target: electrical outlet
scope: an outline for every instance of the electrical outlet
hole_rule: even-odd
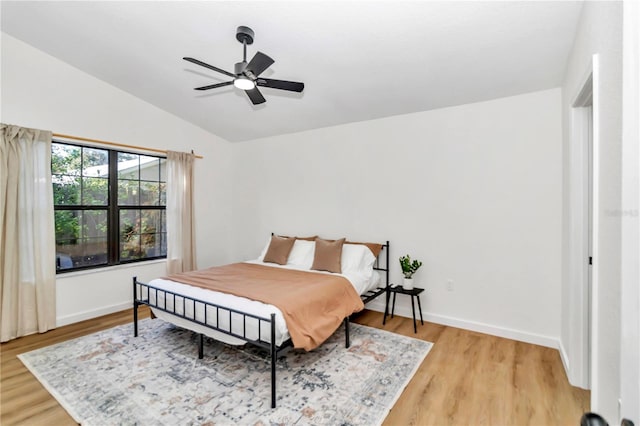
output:
[[[448,279],[447,282],[447,289],[448,291],[452,291],[454,290],[454,286],[453,281],[452,279]]]

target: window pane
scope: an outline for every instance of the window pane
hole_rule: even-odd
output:
[[[80,205],[80,178],[66,175],[52,175],[54,199],[54,205]]]
[[[166,256],[167,254],[167,238],[166,233],[161,233],[160,236],[161,240],[160,244],[161,256]]]
[[[108,223],[107,218],[107,210],[88,210],[81,213],[82,233],[82,237],[87,238],[107,238],[107,227]]]
[[[81,148],[79,147],[56,143],[52,143],[52,174],[62,174],[80,176],[80,164]]]
[[[159,234],[145,234],[141,235],[141,248],[143,257],[156,257],[161,255],[161,250]]]
[[[107,239],[106,235],[107,217],[107,211],[80,211],[58,210],[55,214],[56,240],[56,260],[57,270],[62,270],[88,266],[107,264]]]
[[[157,210],[141,210],[141,233],[154,233],[162,231],[161,226],[161,211]]]
[[[123,179],[139,179],[139,155],[135,154],[126,153],[118,152],[118,178]]]
[[[159,191],[159,183],[155,182],[140,181],[140,205],[158,205],[160,196]]]
[[[84,205],[108,205],[108,179],[102,178],[92,178],[82,177],[83,182],[82,203]]]
[[[56,262],[57,270],[64,270],[74,268],[107,264],[107,242],[106,238],[86,238],[77,240],[74,244],[57,245]]]
[[[160,163],[160,159],[156,157],[140,156],[140,179],[143,180],[159,182],[160,178],[160,171],[159,167]]]
[[[120,210],[120,260],[127,260],[136,259],[141,257],[140,240],[140,210]]]
[[[161,158],[160,161],[160,181],[162,182],[166,182],[166,158]]]
[[[140,246],[140,235],[128,235],[125,239],[121,240],[120,245],[120,259],[121,261],[138,259],[143,257],[142,252]]]
[[[80,211],[58,210],[54,212],[55,224],[55,236],[57,245],[76,244],[77,239],[80,238]]]
[[[140,234],[140,225],[139,210],[129,209],[121,209],[120,212],[119,224],[120,226],[120,232],[121,237],[126,237],[130,235]]]
[[[139,205],[139,181],[123,180],[118,180],[118,204],[122,206],[123,205]]]
[[[83,176],[98,177],[108,177],[108,150],[89,148],[84,147],[83,150]]]
[[[166,255],[166,235],[164,222],[165,218],[164,211],[160,210],[140,210],[129,209],[120,211],[120,260],[130,260],[141,259]]]
[[[162,206],[166,206],[166,183],[160,183],[159,190],[160,188],[160,205]]]

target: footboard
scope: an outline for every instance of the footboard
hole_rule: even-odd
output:
[[[146,305],[157,310],[165,312],[193,323],[248,342],[265,349],[271,349],[271,334],[275,332],[275,319],[273,314],[269,317],[263,317],[181,294],[172,291],[159,288],[140,282],[134,276],[134,307],[141,305]],[[247,327],[247,322],[251,323],[252,327]],[[285,342],[282,346],[287,346]]]
[[[271,407],[276,408],[276,365],[277,355],[281,352],[294,346],[290,338],[278,346],[276,343],[276,317],[274,312],[268,318],[241,311],[213,303],[152,286],[138,281],[137,277],[133,277],[133,302],[134,336],[138,337],[138,308],[141,304],[165,312],[193,323],[236,338],[269,351],[271,360]],[[198,347],[198,358],[203,359],[203,349],[204,335],[199,332]],[[345,317],[346,347],[349,347],[349,319]],[[246,327],[248,321],[257,323],[257,333],[254,334],[255,329]],[[228,327],[221,325],[221,319],[226,316]],[[262,334],[268,334],[268,339],[264,338]],[[242,326],[234,327],[239,321]]]

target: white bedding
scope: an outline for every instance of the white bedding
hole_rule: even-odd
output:
[[[245,298],[192,286],[164,279],[156,279],[149,282],[151,286],[218,305],[270,319],[270,313],[276,313],[276,345],[280,345],[290,337],[281,311],[275,306]],[[206,323],[245,336],[250,339],[257,340],[259,327],[257,320],[247,318],[245,325],[241,315],[231,313],[231,322],[229,322],[229,312],[220,308],[218,318],[214,308],[208,308],[206,315]],[[380,281],[380,275],[376,272],[367,272],[350,270],[340,274],[311,270],[302,266],[290,265],[280,265],[253,260],[246,262],[272,267],[289,269],[304,270],[314,273],[337,275],[346,278],[354,287],[359,295],[364,294],[369,290],[377,287]],[[232,345],[243,345],[245,341],[157,309],[152,309],[157,317],[181,327],[186,328]],[[194,318],[193,306],[185,302],[183,314],[183,299],[176,295],[175,312]],[[149,296],[150,302],[164,307],[164,292],[152,292]],[[270,342],[270,325],[264,322],[260,326],[260,333],[263,341]],[[205,314],[203,305],[196,305],[195,320],[205,323]],[[173,310],[173,296],[168,296],[166,301],[168,310]],[[242,328],[246,326],[244,334]]]

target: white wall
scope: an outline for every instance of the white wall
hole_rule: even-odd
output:
[[[636,424],[640,423],[640,213],[640,124],[638,118],[640,114],[640,4],[633,0],[625,0],[623,7],[624,12],[623,33],[623,122],[622,169],[623,173],[622,190],[622,271],[621,304],[621,361],[620,365],[621,387],[621,417],[626,417]]]
[[[196,162],[196,186],[197,256],[198,266],[205,267],[229,262],[230,256],[226,249],[229,230],[231,197],[228,181],[231,153],[231,146],[228,142],[95,78],[12,37],[2,33],[2,82],[1,122],[49,130],[55,132],[136,145],[183,151],[193,150],[205,158]],[[59,275],[57,281],[57,313],[59,325],[97,316],[129,307],[132,299],[130,277],[137,274],[140,279],[147,280],[165,273],[164,263],[146,263],[122,266],[100,271]]]
[[[401,277],[397,257],[407,253],[425,262],[415,277],[419,285],[427,288],[422,304],[427,319],[556,347],[560,336],[561,222],[561,90],[556,89],[474,104],[369,121],[234,144],[233,157],[234,225],[235,259],[255,257],[271,232],[311,235],[391,242],[392,280],[398,284]],[[401,297],[397,300],[402,314],[411,316],[408,301]],[[454,292],[446,291],[446,279],[454,280]]]
[[[569,59],[563,87],[562,112],[564,125],[563,147],[564,167],[563,186],[565,195],[563,222],[563,253],[562,342],[571,342],[578,318],[570,316],[572,299],[568,272],[570,222],[568,217],[569,185],[568,173],[571,167],[569,138],[571,104],[594,54],[599,54],[599,80],[598,95],[594,107],[600,110],[598,135],[600,158],[600,175],[596,177],[599,188],[599,204],[595,206],[601,220],[596,231],[600,237],[597,246],[598,255],[594,260],[599,286],[594,295],[597,322],[592,332],[597,345],[592,355],[597,372],[592,379],[592,394],[591,409],[606,417],[611,424],[618,423],[618,400],[620,385],[619,357],[620,341],[621,197],[621,138],[622,92],[621,88],[622,2],[585,2],[571,55]],[[568,344],[565,348],[570,359],[579,348]]]
[[[428,289],[422,306],[428,320],[556,347],[560,335],[561,135],[560,93],[557,89],[462,106],[345,125],[233,145],[82,72],[3,33],[2,42],[2,122],[119,142],[179,150],[195,150],[206,158],[197,162],[197,189],[198,264],[203,267],[256,256],[271,231],[384,241],[391,240],[392,280],[399,283],[398,256],[409,253],[425,262],[415,278]],[[130,276],[137,275],[144,281],[164,273],[164,264],[151,262],[58,277],[58,320],[61,325],[126,307],[130,304]],[[407,300],[397,300],[400,314],[411,315]],[[446,291],[446,280],[454,280],[454,291]],[[383,309],[378,300],[372,307]]]

